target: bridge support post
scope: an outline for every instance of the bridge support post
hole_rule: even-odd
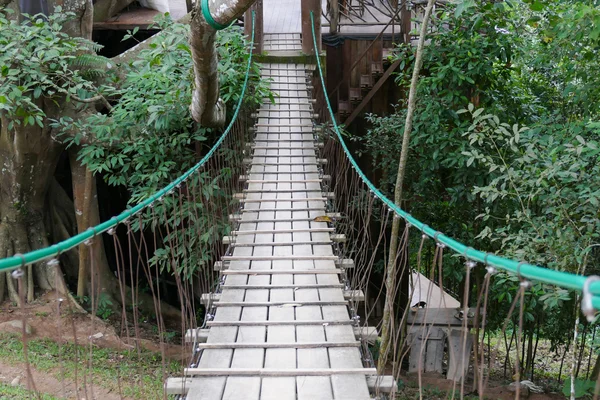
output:
[[[337,34],[338,29],[339,17],[339,1],[337,0],[330,0],[330,33],[335,34]]]
[[[251,30],[252,26],[251,22],[252,20],[252,11],[255,11],[255,38],[253,54],[261,54],[263,50],[264,25],[263,22],[264,21],[263,14],[263,0],[258,0],[245,12],[244,19],[244,32],[246,36],[250,38],[252,34]]]
[[[401,35],[402,39],[406,44],[410,44],[411,38],[411,11],[406,1],[401,5],[402,9],[400,14],[401,28]]]
[[[302,33],[302,51],[304,54],[311,55],[320,54],[321,48],[321,0],[301,0]],[[315,35],[317,39],[317,43],[318,49],[315,51],[313,43],[311,18],[310,16],[311,10],[314,14],[315,28]]]

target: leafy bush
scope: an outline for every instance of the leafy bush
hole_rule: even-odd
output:
[[[12,130],[16,125],[44,127],[46,112],[41,103],[44,99],[54,101],[59,108],[62,101],[83,105],[110,91],[110,87],[97,85],[94,80],[105,75],[106,70],[110,65],[110,61],[94,54],[99,48],[97,44],[79,37],[72,37],[61,31],[62,25],[75,15],[70,12],[62,12],[61,7],[57,7],[54,14],[46,17],[40,15],[24,19],[21,23],[9,19],[10,9],[0,9],[0,89],[0,115],[9,119],[8,129]]]
[[[62,126],[76,126],[79,133],[68,142],[83,145],[78,158],[95,173],[101,173],[110,186],[126,186],[130,193],[129,204],[137,204],[167,185],[197,162],[200,155],[210,148],[221,132],[199,126],[192,120],[189,108],[191,101],[193,81],[191,52],[188,44],[189,26],[172,22],[167,16],[157,21],[162,33],[132,63],[118,91],[119,100],[108,114],[94,114],[81,121],[64,117],[57,123]],[[185,271],[188,278],[212,257],[206,245],[227,234],[227,224],[214,224],[214,211],[205,209],[201,201],[188,201],[166,195],[163,200],[144,216],[144,228],[153,223],[169,227],[169,233],[164,235],[162,248],[157,249],[150,262],[170,271],[172,250],[181,261],[177,266],[179,272]],[[234,27],[218,33],[220,93],[230,111],[230,119],[240,97],[246,70],[239,66],[248,64],[249,48],[239,28]],[[227,167],[218,171],[204,171],[192,176],[183,190],[201,187],[201,195],[215,203],[226,204],[229,200],[221,182],[231,179],[233,171]],[[243,105],[246,110],[253,108],[262,102],[263,97],[273,97],[266,85],[259,80],[259,67],[254,63],[248,90]],[[181,229],[181,216],[186,216],[185,229]],[[228,156],[225,148],[220,154]],[[139,229],[137,222],[132,228]]]
[[[574,396],[576,399],[583,398],[590,398],[594,395],[595,391],[596,381],[576,379],[574,383]],[[570,397],[571,393],[571,380],[566,378],[562,391],[565,396]]]
[[[597,7],[577,1],[557,2],[478,2],[466,0],[439,12],[435,17],[423,58],[423,70],[417,90],[417,101],[403,206],[418,218],[460,241],[489,252],[501,251],[503,255],[574,273],[598,274],[600,255],[600,154],[599,131],[600,78],[597,51],[600,46],[600,12]],[[575,295],[571,291],[534,282],[525,294],[524,331],[530,347],[534,336],[551,339],[553,346],[567,343],[572,335],[578,308]],[[405,117],[405,105],[402,101],[391,115],[367,117],[373,128],[360,140],[381,175],[380,186],[390,193],[393,189]],[[501,326],[519,289],[519,277],[501,273],[493,279],[490,296],[495,308],[486,326],[493,330]],[[395,57],[403,61],[395,83],[407,90],[414,60],[414,47],[398,46]],[[452,290],[463,279],[464,265],[458,256],[444,259],[445,285]],[[522,367],[531,368],[530,351]],[[515,326],[518,316],[516,312],[512,319]]]

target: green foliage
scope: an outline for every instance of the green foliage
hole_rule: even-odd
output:
[[[97,308],[96,313],[99,317],[105,320],[109,318],[113,313],[113,304],[109,296],[105,293],[100,293],[98,300]]]
[[[66,116],[57,121],[57,125],[79,133],[67,139],[68,143],[83,145],[78,157],[94,172],[101,174],[110,186],[126,186],[130,193],[129,204],[137,204],[167,185],[195,164],[203,153],[210,148],[220,133],[198,125],[192,120],[189,108],[191,101],[193,76],[191,53],[188,42],[189,26],[172,22],[167,16],[157,21],[162,33],[131,64],[118,93],[119,101],[108,114],[94,114],[83,120],[74,120]],[[166,196],[144,215],[142,227],[137,222],[132,225],[133,230],[149,228],[162,229],[163,246],[157,249],[151,258],[151,264],[160,266],[161,271],[177,271],[189,279],[199,267],[211,259],[210,244],[228,232],[228,225],[214,223],[214,213],[224,211],[217,206],[230,202],[222,183],[232,178],[233,171],[229,167],[216,171],[198,171],[172,196]],[[220,93],[230,111],[227,115],[231,118],[240,96],[245,76],[245,69],[238,66],[247,64],[249,48],[239,28],[234,27],[218,33]],[[247,93],[244,103],[244,109],[254,108],[265,97],[273,97],[266,85],[259,80],[259,67],[254,63]],[[215,204],[215,209],[207,209],[201,197]],[[221,149],[218,156],[231,157],[226,149]],[[186,194],[193,193],[195,198],[188,200]],[[182,216],[186,216],[182,229]],[[181,261],[172,264],[174,258]]]
[[[468,110],[474,121],[465,134],[472,148],[464,152],[471,164],[486,168],[491,179],[488,184],[474,187],[474,191],[485,203],[485,208],[479,216],[485,225],[477,237],[498,244],[504,254],[558,270],[590,274],[598,272],[594,249],[600,245],[600,183],[596,177],[600,175],[598,132],[596,125],[582,122],[556,123],[556,118],[546,117],[530,128],[504,123],[495,115],[487,113],[470,105]],[[525,320],[533,323],[544,317],[543,336],[550,338],[554,344],[565,342],[573,325],[574,295],[566,290],[537,283],[527,293]],[[519,278],[504,276],[495,280],[492,288],[493,296],[506,311],[519,285]]]
[[[523,62],[524,70],[523,78],[539,98],[541,104],[556,116],[560,116],[566,120],[573,118],[578,119],[597,116],[600,109],[600,77],[597,72],[600,67],[600,60],[597,55],[600,44],[600,9],[597,2],[588,2],[572,1],[545,3],[534,1],[530,5],[539,4],[540,7],[532,7],[536,12],[530,13],[526,22],[530,29],[530,34]]]
[[[14,387],[9,384],[7,384],[0,382],[0,400],[26,399],[31,398],[35,398],[41,400],[61,400],[58,398],[50,395],[38,393],[34,393],[26,389],[19,386]]]
[[[600,77],[597,53],[600,48],[600,10],[596,4],[573,1],[479,2],[464,0],[435,15],[424,54],[423,71],[420,78],[403,207],[429,225],[473,247],[560,270],[589,275],[600,272],[600,168],[599,131]],[[553,346],[566,343],[572,335],[577,309],[576,296],[570,291],[534,282],[525,294],[524,333],[550,339]],[[391,115],[367,117],[373,128],[361,140],[380,177],[380,186],[390,193],[393,189],[405,118],[405,103],[401,102]],[[490,297],[495,311],[488,315],[488,328],[495,329],[501,327],[520,286],[519,278],[501,272],[492,281]],[[413,46],[398,46],[395,57],[403,61],[395,82],[407,91],[414,61]],[[445,287],[452,292],[464,278],[464,266],[459,257],[444,258]],[[517,324],[518,316],[515,312],[509,330]],[[425,256],[424,265],[432,259]]]
[[[530,129],[500,122],[497,116],[483,113],[483,108],[473,111],[473,123],[466,133],[472,148],[466,155],[488,170],[493,179],[486,186],[477,186],[474,192],[490,205],[482,215],[483,220],[495,219],[502,220],[502,225],[494,230],[486,226],[478,236],[501,241],[501,247],[518,259],[527,259],[554,269],[581,272],[590,251],[600,242],[600,183],[597,178],[600,174],[600,144],[597,139],[600,132],[595,124],[577,122],[558,124],[548,119]],[[505,211],[505,215],[498,215],[493,209]],[[500,207],[490,207],[498,202],[505,203]]]
[[[159,332],[159,330],[157,326],[153,325],[152,327],[152,331],[156,336],[160,335],[161,338],[164,342],[169,343],[173,343],[174,339],[180,334],[180,332],[174,331],[165,331]]]
[[[472,190],[473,185],[484,185],[488,178],[482,168],[473,168],[464,153],[469,147],[462,135],[471,123],[456,112],[472,102],[492,106],[515,119],[523,112],[522,107],[515,107],[515,98],[527,97],[527,93],[519,87],[515,90],[511,73],[514,59],[518,53],[521,40],[509,17],[513,11],[504,3],[488,3],[466,8],[455,14],[452,9],[435,17],[423,58],[423,70],[417,90],[417,101],[411,138],[411,156],[408,162],[404,206],[416,217],[463,242],[472,243],[480,229],[475,218],[481,211],[481,206]],[[367,120],[373,125],[365,137],[361,138],[376,170],[382,175],[377,185],[389,194],[393,192],[406,113],[404,100],[396,108],[395,112],[386,116],[368,115]],[[401,60],[400,71],[396,75],[396,83],[408,93],[414,61],[414,46],[398,45],[394,57]],[[446,281],[454,285],[461,281],[464,273],[463,263],[456,258],[447,258],[444,270]]]
[[[89,344],[81,346],[68,342],[58,343],[48,339],[30,339],[28,343],[28,351],[27,355],[30,363],[39,371],[52,374],[59,380],[63,379],[74,380],[76,375],[81,373],[82,365],[89,365],[94,378],[94,384],[113,392],[120,393],[126,398],[139,399],[160,398],[163,393],[164,375],[174,375],[180,372],[181,368],[180,363],[173,361],[166,361],[164,370],[160,354],[144,350],[129,350],[125,351],[108,348],[103,348]],[[23,365],[24,361],[23,344],[19,335],[0,334],[0,359],[3,363],[15,365]],[[41,397],[48,400],[52,397]],[[94,351],[89,351],[91,345]]]
[[[105,75],[105,71],[110,63],[107,59],[93,54],[99,47],[94,43],[82,38],[72,37],[61,31],[63,23],[74,17],[74,13],[62,12],[61,7],[57,7],[54,14],[48,17],[38,16],[26,18],[20,23],[8,19],[8,9],[0,10],[0,80],[0,116],[9,119],[8,129],[12,130],[17,126],[34,126],[44,127],[46,114],[42,101],[52,101],[59,109],[66,103],[88,99],[110,90],[106,87],[100,87],[92,80]]]
[[[574,396],[576,399],[583,398],[592,398],[594,394],[596,383],[595,381],[587,380],[575,379],[574,386]],[[571,393],[571,380],[566,378],[563,388],[562,392],[565,396],[570,397]]]

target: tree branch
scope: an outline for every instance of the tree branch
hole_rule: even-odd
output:
[[[61,93],[66,95],[78,102],[89,104],[98,102],[102,102],[106,108],[110,111],[112,111],[112,107],[108,101],[103,95],[99,94],[93,97],[85,99],[80,98],[74,94],[70,93],[65,89],[59,86],[52,82],[49,82],[51,86]]]
[[[195,85],[193,93],[191,108],[192,118],[197,122],[206,127],[219,127],[225,124],[225,105],[219,97],[218,70],[217,72],[218,59],[215,44],[216,31],[206,20],[201,9],[201,2],[197,1],[196,7],[192,12],[190,27],[190,46],[194,68]],[[211,16],[219,24],[226,25],[238,17],[253,4],[256,0],[214,0],[211,5]]]

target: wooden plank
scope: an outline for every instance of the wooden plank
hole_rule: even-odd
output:
[[[254,326],[243,326],[238,328],[238,334],[236,340],[236,345],[233,355],[231,364],[228,368],[234,369],[236,368],[241,369],[245,368],[254,369],[263,367],[264,349],[260,348],[252,347],[253,344],[259,344],[264,341],[266,331],[266,327]],[[248,376],[235,376],[227,378],[227,380],[223,398],[243,398],[251,400],[258,400],[260,392],[260,378]],[[267,309],[264,307],[248,309],[249,308],[243,307],[241,317],[241,321],[250,321],[256,319],[263,319],[267,317]],[[251,291],[243,291],[245,301],[263,301],[268,299],[268,290],[255,290]],[[268,277],[249,277],[249,282],[264,283],[268,281]],[[245,346],[248,342],[251,346]]]
[[[176,377],[168,377],[164,385],[165,395],[186,395],[192,382],[192,378]]]
[[[345,234],[330,234],[330,237],[332,242],[341,243],[346,243],[347,239]]]
[[[264,230],[266,229],[260,230],[242,230],[244,231],[239,230],[230,232],[230,236],[254,235],[259,234],[275,234],[273,235],[284,233],[293,233],[291,234],[303,232],[309,233],[324,232],[335,232],[334,228],[310,228],[308,229],[282,229]],[[277,209],[276,209],[276,211],[282,211]]]
[[[417,373],[419,369],[423,370],[423,365],[424,351],[423,347],[424,345],[424,341],[420,339],[422,328],[415,326],[413,327],[409,327],[409,341],[410,345],[409,364],[408,373]]]
[[[246,199],[248,198],[241,199],[237,199],[238,202],[245,203],[253,203],[276,202],[300,202],[319,201],[326,202],[328,198],[320,197],[315,198],[279,198],[271,199],[267,198],[261,199]]]
[[[316,241],[296,242],[290,241],[292,242],[276,242],[254,243],[236,243],[234,242],[230,243],[232,247],[250,247],[273,246],[278,247],[282,246],[303,245],[327,245],[332,243],[332,241]],[[277,222],[283,222],[294,221],[293,219],[287,220],[289,219],[284,219]],[[262,220],[258,220],[255,222],[267,222]],[[274,222],[278,220],[273,220]],[[247,220],[243,222],[248,222]]]
[[[353,327],[354,334],[357,340],[363,340],[369,343],[373,343],[377,341],[378,337],[378,331],[376,327],[365,326],[363,327]]]
[[[278,107],[273,106],[273,108],[259,108],[258,107],[257,112],[274,112],[272,111],[279,112],[312,112],[312,102],[310,102],[305,103],[291,103],[279,104],[276,106],[280,106],[297,105],[299,106],[304,105],[310,107],[308,108],[301,108],[289,109]]]
[[[313,150],[324,147],[322,143],[314,143],[313,145],[309,146],[283,146],[279,147],[269,146],[259,146],[255,145],[250,147],[251,150]]]
[[[355,267],[354,261],[351,259],[344,259],[340,260],[337,260],[334,262],[336,266],[336,267],[346,269],[351,269]]]
[[[352,348],[360,347],[361,343],[357,341],[340,342],[328,341],[323,342],[314,342],[292,343],[267,343],[263,342],[253,343],[226,342],[218,343],[201,343],[197,345],[197,349],[254,349],[277,348],[293,348],[297,349],[320,348],[343,348],[347,347]]]
[[[268,261],[287,260],[291,260],[295,261],[300,260],[330,260],[334,261],[340,258],[337,256],[305,256],[295,255],[287,256],[283,255],[281,256],[223,256],[222,259],[224,262],[243,261]]]
[[[265,188],[263,189],[243,189],[243,195],[246,195],[250,193],[270,193],[268,194],[277,193],[302,193],[307,195],[309,194],[313,195],[319,193],[320,189],[309,190],[305,189],[271,189]],[[274,201],[275,199],[266,198],[265,201]],[[323,192],[324,197],[329,198],[333,198],[327,196],[329,195]]]
[[[363,302],[365,299],[365,295],[363,291],[361,290],[344,290],[343,293],[344,299],[347,300],[354,302]]]
[[[347,300],[335,301],[327,301],[315,300],[313,301],[306,301],[296,302],[292,301],[288,302],[283,301],[283,302],[274,301],[260,302],[242,301],[244,302],[227,302],[219,301],[212,304],[215,307],[301,307],[311,305],[338,305],[347,306]]]
[[[186,398],[192,400],[221,400],[225,386],[226,381],[226,377],[204,377],[192,380]],[[229,349],[208,349],[202,352],[198,366],[200,368],[226,368],[230,366],[233,350]],[[237,335],[238,327],[216,327],[210,329],[208,342],[216,341],[220,338],[230,341],[234,341]],[[219,320],[224,319],[238,319],[242,308],[230,308],[217,311],[215,319]]]
[[[241,285],[227,284],[225,285],[221,285],[221,288],[225,289],[229,288],[236,289],[294,289],[294,290],[310,288],[343,288],[346,286],[342,284],[278,284],[256,285]]]
[[[229,269],[222,272],[225,275],[277,275],[281,274],[298,275],[323,275],[321,274],[329,275],[333,275],[345,273],[338,269],[316,270],[302,270],[298,269],[280,270],[233,270]]]
[[[335,398],[370,398],[369,393],[365,377],[361,377],[354,374],[341,374],[332,376],[331,381],[333,391]],[[330,368],[349,367],[362,367],[362,359],[358,348],[352,349],[341,349],[331,348],[328,349],[330,364]],[[338,326],[329,326],[325,327],[326,334],[328,340],[337,341],[343,341],[347,338],[355,338],[353,327],[340,325]],[[335,306],[322,306],[323,317],[329,319],[341,319],[349,317],[348,311],[345,307]],[[320,298],[325,301],[338,299],[342,295],[341,291],[333,289],[319,289]]]
[[[275,320],[265,320],[261,321],[220,321],[222,322],[208,321],[206,326],[233,326],[256,325],[274,326],[281,325],[319,325],[323,326],[330,325],[351,325],[355,322],[351,320],[281,320],[283,321]]]
[[[291,179],[271,180],[247,180],[245,181],[249,184],[261,184],[282,183],[321,183],[323,179],[319,179],[305,179],[301,180],[295,179]],[[306,189],[300,189],[298,190],[302,190],[306,191]]]
[[[314,163],[300,162],[286,162],[282,161],[280,162],[256,162],[250,163],[254,166],[292,166],[314,166]],[[263,158],[279,158],[288,157],[290,156],[285,156],[256,156]],[[320,160],[322,161],[316,164],[326,164],[329,162],[326,160]],[[311,157],[309,156],[296,156],[299,157]],[[297,157],[292,157],[295,158]]]
[[[191,380],[186,397],[186,400],[221,400],[223,395],[224,386],[227,378],[225,377],[203,377],[197,378]]]
[[[468,371],[473,343],[473,334],[463,329],[450,329],[450,332],[448,336],[448,364],[447,379],[459,382],[465,377]]]
[[[254,124],[254,127],[259,128],[261,127],[270,128],[288,127],[292,128],[313,128],[316,126],[312,124],[285,124],[281,123],[279,124],[269,123],[267,124]]]
[[[262,368],[258,369],[252,368],[186,368],[184,371],[187,376],[248,376],[271,377],[285,377],[308,376],[317,376],[343,374],[374,375],[377,374],[376,368],[302,368],[292,369]]]
[[[220,294],[214,293],[205,293],[201,295],[201,303],[206,306],[209,306],[216,302],[220,300],[221,297]]]
[[[244,159],[243,162],[250,165],[255,166],[315,166],[315,162],[289,162],[285,161],[269,162],[255,161],[251,159]],[[307,155],[254,155],[255,158],[309,158],[315,156]],[[316,159],[316,164],[327,164],[329,160],[325,159]]]
[[[187,343],[191,343],[195,342],[202,343],[206,342],[208,339],[209,333],[209,329],[205,329],[198,328],[194,329],[190,329],[186,331],[185,338],[185,342]]]
[[[288,211],[292,212],[301,211],[318,211],[322,212],[326,208],[324,205],[320,207],[310,207],[288,208],[271,208],[249,209],[243,209],[239,211],[242,213],[248,213],[267,212]],[[292,233],[294,232],[289,232]]]
[[[315,377],[302,376],[297,378],[298,396],[298,400],[327,399],[333,399],[333,394],[331,388],[331,378],[323,376]],[[298,349],[298,368],[330,368],[327,349],[323,348],[315,349]],[[326,340],[323,326],[298,326],[296,329],[298,342],[308,342],[314,340]],[[312,320],[323,319],[320,307],[309,307],[298,308],[296,316],[298,320]],[[318,289],[305,289],[296,291],[296,300],[301,301],[308,299],[318,299]],[[316,276],[304,276],[301,283],[316,283]]]
[[[397,391],[397,385],[396,381],[393,376],[387,375],[383,376],[367,376],[367,385],[370,392],[375,394],[384,393],[389,394]]]
[[[441,327],[432,326],[430,327],[425,345],[425,349],[424,372],[428,372],[443,373],[443,359],[445,339],[445,334]]]
[[[276,325],[268,325],[267,334],[267,342],[272,343],[279,343],[287,341],[291,342],[295,342],[295,327],[288,325],[278,325],[278,323],[294,320],[295,313],[294,308],[283,308],[269,307],[268,321]],[[296,382],[293,376],[286,377],[267,377],[263,379],[261,393],[263,397],[273,399],[287,398],[291,400],[295,398],[296,388]],[[286,349],[268,348],[265,354],[265,368],[282,369],[291,370],[296,369],[296,349]],[[274,288],[270,290],[270,301],[294,301],[293,289],[287,288]],[[281,282],[287,282],[289,278],[285,275],[280,275]]]

